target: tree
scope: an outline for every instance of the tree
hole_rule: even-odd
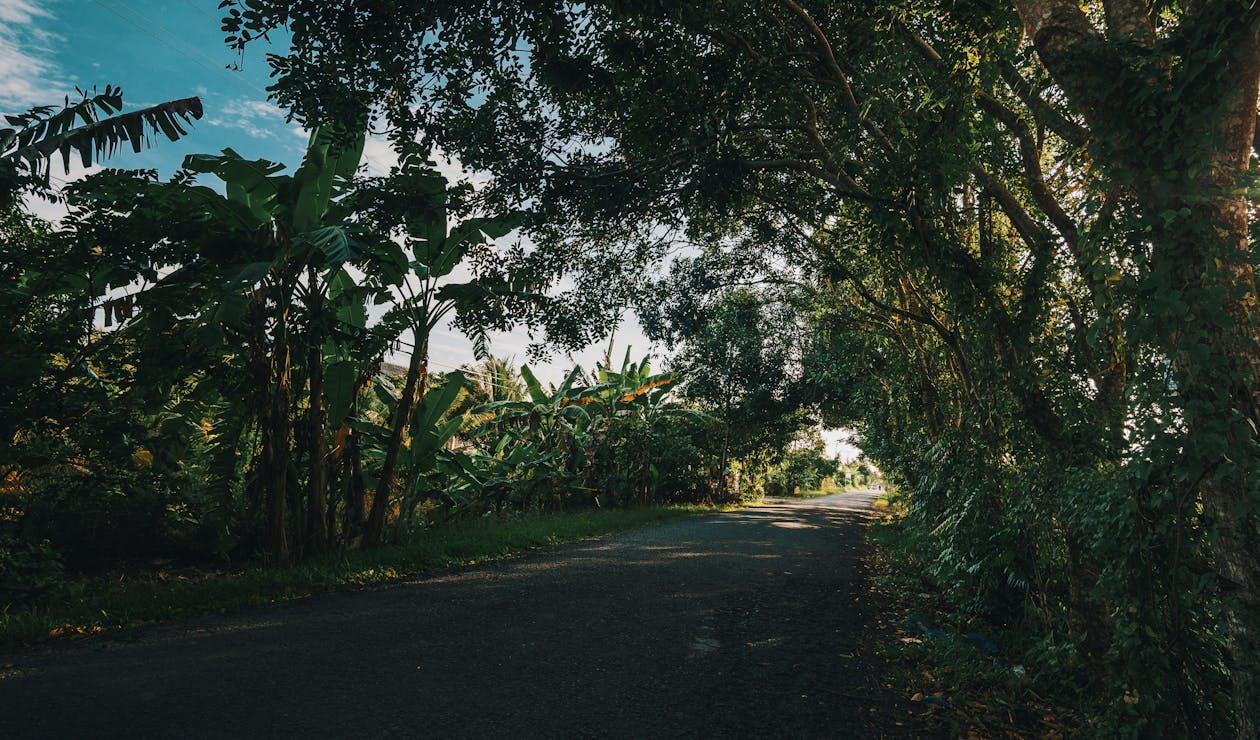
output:
[[[663,314],[645,313],[647,328],[678,347],[670,368],[685,379],[681,393],[713,417],[719,426],[717,470],[717,498],[726,499],[731,459],[741,461],[750,478],[778,460],[799,431],[811,422],[800,392],[799,361],[805,343],[794,311],[775,300],[774,295],[749,288],[736,288],[707,295],[691,291],[695,285],[685,278],[689,270],[680,265],[676,271],[677,281],[667,285],[680,299],[664,303],[671,308]]]
[[[378,544],[382,536],[405,433],[414,438],[418,431],[412,418],[416,402],[424,398],[428,367],[429,337],[433,329],[454,311],[470,330],[482,351],[486,351],[486,328],[509,328],[512,314],[523,315],[535,297],[534,284],[522,275],[489,268],[465,282],[453,282],[449,277],[485,246],[486,240],[506,236],[519,222],[513,214],[499,218],[469,218],[452,227],[448,223],[448,208],[452,205],[446,179],[432,167],[432,163],[410,148],[404,152],[400,165],[365,196],[372,204],[367,215],[379,233],[402,233],[405,248],[413,255],[402,278],[393,280],[400,299],[384,316],[383,323],[411,333],[413,340],[411,359],[404,380],[404,386],[394,411],[382,466],[364,536],[368,544]]]
[[[1059,0],[1016,0],[1015,5],[1041,60],[1073,110],[1081,116],[1092,138],[1092,150],[1114,186],[1132,197],[1151,236],[1150,268],[1143,287],[1149,291],[1150,333],[1174,367],[1189,434],[1186,468],[1199,478],[1203,503],[1211,514],[1219,574],[1229,593],[1230,659],[1238,733],[1248,738],[1260,733],[1251,708],[1260,704],[1260,532],[1258,527],[1256,473],[1260,468],[1260,299],[1254,273],[1250,183],[1260,83],[1260,8],[1246,2],[1196,2],[1177,12],[1139,2],[1106,2],[1101,29],[1076,3]]]

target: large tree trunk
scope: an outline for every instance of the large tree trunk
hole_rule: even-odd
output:
[[[1187,308],[1175,312],[1165,347],[1184,386],[1182,407],[1189,430],[1186,460],[1197,467],[1188,472],[1202,475],[1202,498],[1214,539],[1215,568],[1224,588],[1228,625],[1227,661],[1233,687],[1236,728],[1240,738],[1260,737],[1255,713],[1260,707],[1260,540],[1256,485],[1260,470],[1260,407],[1260,302],[1252,265],[1248,199],[1238,192],[1247,174],[1255,128],[1260,55],[1254,28],[1245,42],[1228,51],[1233,55],[1227,70],[1232,95],[1224,95],[1219,117],[1207,131],[1188,132],[1188,137],[1207,136],[1220,148],[1194,147],[1184,164],[1188,167],[1208,165],[1205,177],[1189,183],[1187,196],[1168,202],[1163,195],[1170,189],[1157,187],[1142,197],[1153,221],[1171,212],[1188,213],[1186,219],[1174,219],[1156,238],[1158,269],[1166,269]]]
[[[417,396],[424,393],[423,382],[427,374],[427,333],[422,339],[418,330],[416,343],[409,365],[403,391],[397,404],[392,422],[391,434],[368,520],[365,535],[365,545],[372,546],[379,544],[384,532],[389,499],[394,486],[394,480],[398,459],[400,455],[404,432],[408,427]]]
[[[1260,385],[1260,322],[1254,276],[1249,262],[1245,199],[1211,203],[1203,217],[1216,224],[1202,241],[1182,234],[1184,262],[1177,271],[1177,288],[1191,306],[1169,332],[1168,351],[1184,387],[1182,404],[1189,432],[1185,457],[1201,480],[1202,500],[1214,538],[1214,556],[1228,611],[1228,661],[1234,694],[1239,737],[1260,737],[1254,714],[1260,706],[1260,540],[1255,488],[1260,471],[1257,396]],[[1216,243],[1217,249],[1204,249],[1204,245]]]
[[[1228,663],[1233,687],[1236,730],[1240,738],[1260,735],[1254,714],[1260,705],[1260,538],[1253,489],[1260,471],[1257,394],[1260,389],[1260,304],[1250,259],[1249,202],[1241,190],[1253,148],[1260,69],[1259,9],[1242,0],[1193,3],[1183,12],[1177,33],[1199,48],[1181,49],[1179,57],[1149,60],[1133,48],[1155,49],[1155,34],[1143,2],[1107,2],[1107,44],[1074,0],[1013,0],[1044,63],[1097,136],[1111,176],[1133,191],[1153,229],[1154,255],[1147,280],[1150,293],[1166,299],[1146,307],[1160,333],[1158,341],[1176,371],[1182,411],[1190,433],[1180,463],[1185,480],[1197,481],[1213,538],[1217,574],[1223,584],[1228,618]]]

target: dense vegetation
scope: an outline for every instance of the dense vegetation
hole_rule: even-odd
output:
[[[1082,686],[1075,697],[1095,732],[1256,737],[1260,690],[1260,306],[1253,245],[1260,8],[1243,0],[1092,0],[773,2],[438,0],[404,5],[324,0],[238,0],[225,3],[227,43],[245,49],[282,31],[291,48],[271,48],[275,99],[314,134],[306,161],[293,174],[231,154],[190,157],[183,173],[164,183],[147,173],[106,172],[73,189],[74,215],[56,230],[11,209],[5,217],[6,341],[14,343],[1,418],[11,559],[40,560],[43,538],[64,549],[121,532],[208,538],[201,551],[266,552],[276,559],[375,542],[450,516],[505,507],[553,507],[731,496],[735,468],[785,489],[819,474],[790,445],[817,417],[859,430],[862,447],[907,497],[902,562],[942,598],[947,620],[987,622],[1036,681]],[[628,306],[672,353],[676,375],[659,376],[628,358],[545,390],[524,368],[516,385],[501,362],[438,377],[427,369],[426,333],[448,313],[469,336],[528,322],[558,346],[597,339]],[[146,281],[138,312],[119,331],[95,332],[84,317],[108,288]],[[403,163],[384,179],[354,176],[366,122],[385,128]],[[488,175],[486,187],[448,186],[426,160],[439,150]],[[405,330],[415,337],[411,366],[394,382],[379,373],[383,353]],[[226,183],[223,195],[195,180],[208,174]],[[492,247],[515,228],[530,241]],[[13,187],[39,188],[36,167]],[[32,160],[3,154],[19,174]]]
[[[658,336],[700,337],[690,355],[722,379],[746,375],[735,356],[708,349],[705,312],[755,297],[776,345],[787,356],[792,398],[859,428],[865,449],[910,495],[906,526],[916,534],[926,579],[945,591],[957,612],[1023,635],[1029,671],[1079,680],[1092,722],[1141,734],[1208,732],[1255,736],[1254,707],[1260,704],[1260,530],[1257,526],[1260,325],[1252,243],[1252,164],[1260,58],[1260,10],[1244,1],[1016,0],[1010,3],[895,2],[428,2],[401,9],[362,3],[252,0],[230,6],[229,43],[243,45],[281,25],[292,34],[292,50],[273,57],[278,98],[304,122],[366,109],[391,125],[395,140],[431,143],[496,176],[482,200],[489,207],[531,202],[530,226],[556,254],[653,254],[664,233],[695,247],[660,290],[681,300],[659,317]],[[738,401],[765,409],[754,391]]]
[[[414,152],[384,178],[357,177],[366,134],[348,124],[314,128],[304,160],[290,175],[280,163],[245,160],[233,151],[186,157],[182,170],[166,181],[147,171],[106,170],[66,190],[70,213],[59,225],[44,223],[27,213],[18,195],[50,198],[47,157],[87,140],[90,155],[111,154],[91,137],[112,118],[72,127],[81,106],[113,114],[122,102],[111,87],[109,97],[10,118],[19,144],[3,159],[11,184],[3,213],[4,318],[0,546],[0,597],[9,609],[49,604],[67,596],[64,568],[90,574],[151,559],[279,563],[399,541],[412,548],[434,527],[514,512],[547,512],[693,502],[722,503],[818,483],[838,470],[817,445],[788,450],[817,421],[782,403],[773,415],[733,422],[748,379],[727,379],[723,421],[713,415],[702,366],[655,374],[647,358],[572,370],[556,387],[545,387],[526,364],[518,370],[491,356],[461,370],[435,373],[429,367],[429,335],[449,314],[485,354],[485,334],[554,310],[550,273],[491,241],[512,232],[522,216],[457,218],[471,189],[451,185]],[[405,347],[406,367],[386,364],[390,349]],[[729,443],[734,427],[758,440]]]

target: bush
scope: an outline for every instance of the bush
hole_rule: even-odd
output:
[[[59,554],[47,541],[31,543],[10,535],[0,535],[0,608],[28,604],[49,599],[63,592],[66,587],[64,568]]]

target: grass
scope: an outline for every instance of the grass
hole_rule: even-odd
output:
[[[785,497],[792,498],[809,499],[831,495],[840,491],[834,490],[827,490],[823,488],[815,489],[803,490]]]
[[[872,508],[897,518],[904,516],[906,509],[906,502],[904,497],[900,496],[896,489],[885,488],[876,498],[872,503]]]
[[[807,499],[820,497],[857,490],[857,486],[847,486],[836,482],[829,478],[823,481],[819,488],[801,490],[795,493],[787,494],[785,498],[794,498]]]
[[[57,638],[79,636],[135,627],[180,617],[290,600],[339,589],[369,587],[443,568],[501,558],[529,550],[715,512],[717,508],[696,506],[673,506],[623,510],[604,510],[494,517],[457,523],[417,533],[412,540],[375,549],[326,554],[285,566],[259,566],[197,580],[139,580],[73,585],[71,595],[52,603],[0,612],[0,650]]]

